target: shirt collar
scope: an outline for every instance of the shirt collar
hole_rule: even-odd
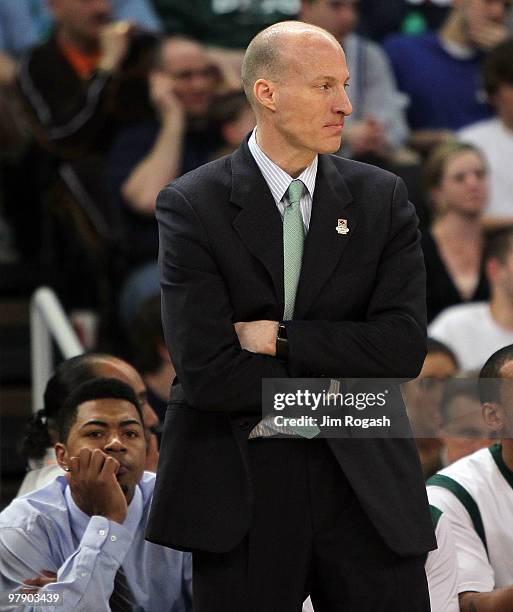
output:
[[[270,189],[274,199],[277,204],[282,200],[290,184],[295,179],[276,164],[265,154],[256,141],[256,127],[252,133],[248,142],[249,149]],[[318,164],[318,156],[317,154],[312,162],[297,178],[303,182],[313,200]]]
[[[65,491],[65,497],[69,512],[71,528],[76,538],[80,541],[89,523],[91,517],[83,512],[74,501],[71,492],[69,485],[67,485]],[[135,489],[134,495],[128,507],[128,511],[123,526],[133,534],[136,530],[142,518],[143,512],[143,498],[139,484]]]

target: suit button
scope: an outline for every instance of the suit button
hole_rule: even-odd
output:
[[[242,420],[239,424],[239,427],[243,430],[248,430],[250,426],[250,425],[249,421],[245,421],[247,420],[243,421]]]

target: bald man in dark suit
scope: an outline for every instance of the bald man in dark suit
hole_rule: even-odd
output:
[[[330,155],[340,148],[344,119],[352,110],[345,90],[348,74],[343,51],[335,39],[324,30],[298,22],[283,22],[261,32],[247,48],[242,81],[257,118],[257,127],[238,151],[176,180],[159,195],[158,206],[164,330],[179,382],[173,387],[165,424],[154,500],[146,537],[152,541],[193,552],[195,612],[297,612],[308,593],[317,612],[428,611],[429,601],[423,565],[427,551],[436,547],[417,454],[412,439],[364,439],[277,437],[262,413],[261,382],[262,378],[318,377],[385,378],[417,376],[425,355],[425,278],[416,217],[400,179],[385,171]],[[297,271],[297,241],[289,231],[301,223],[301,266]],[[397,397],[393,417],[404,418],[404,407]]]

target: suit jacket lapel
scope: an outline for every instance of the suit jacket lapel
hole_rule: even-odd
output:
[[[332,274],[348,242],[353,238],[357,224],[357,206],[348,206],[352,201],[352,196],[342,176],[334,165],[329,156],[320,155],[309,230],[305,244],[301,273],[295,305],[295,313],[294,317],[300,319],[305,317],[312,303]],[[349,232],[345,234],[341,234],[336,231],[339,219],[346,219]]]
[[[232,176],[232,186],[231,201],[241,208],[233,223],[234,228],[254,257],[261,261],[269,274],[275,291],[277,301],[282,313],[284,302],[283,261],[283,226],[281,217],[269,188],[249,150],[248,143],[244,142],[238,150],[231,156]]]

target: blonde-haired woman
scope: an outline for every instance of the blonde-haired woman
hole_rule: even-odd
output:
[[[427,276],[427,309],[429,322],[446,307],[468,301],[484,300],[488,298],[489,291],[482,264],[484,233],[482,217],[488,198],[488,174],[486,164],[480,152],[473,145],[457,142],[451,142],[435,147],[425,164],[425,181],[427,193],[433,206],[433,220],[429,229],[424,232],[422,240]]]

